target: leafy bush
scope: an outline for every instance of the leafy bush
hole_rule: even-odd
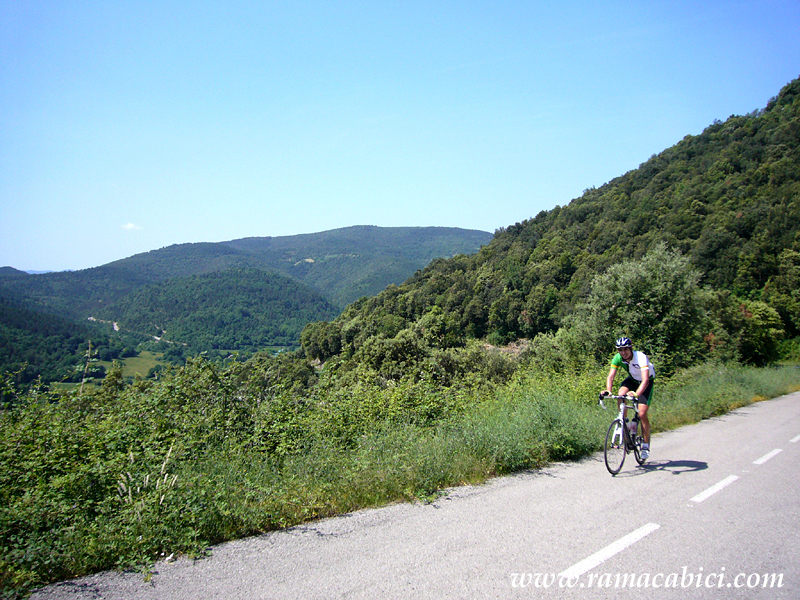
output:
[[[153,560],[175,553],[202,555],[210,544],[389,501],[427,498],[447,486],[478,482],[490,476],[543,465],[548,461],[578,458],[599,448],[610,415],[595,408],[596,391],[606,375],[603,367],[562,374],[538,366],[516,371],[507,384],[484,385],[479,377],[445,389],[429,379],[382,382],[374,371],[324,374],[319,386],[308,387],[302,369],[292,371],[293,357],[262,357],[221,368],[202,360],[190,360],[184,368],[165,370],[162,380],[125,384],[118,366],[112,368],[102,387],[47,395],[33,390],[12,408],[0,412],[0,588],[7,597],[20,594],[34,586],[107,568],[147,568]],[[800,372],[794,368],[770,369],[705,365],[670,380],[659,380],[652,420],[656,431],[717,414],[733,407],[800,388]],[[286,385],[277,373],[294,372],[294,385]]]
[[[564,319],[564,326],[554,334],[541,334],[535,338],[528,353],[539,363],[554,365],[560,373],[576,364],[595,361],[603,362],[613,350],[613,339],[624,336],[631,337],[636,348],[644,350],[654,363],[659,376],[669,375],[698,361],[738,359],[763,366],[779,358],[779,342],[783,335],[780,317],[776,311],[763,302],[738,298],[728,293],[699,288],[700,274],[683,255],[660,244],[639,259],[621,262],[594,278],[587,300],[578,304],[573,313]]]
[[[684,256],[667,248],[665,244],[660,244],[638,259],[625,261],[612,267],[594,279],[588,299],[577,306],[574,313],[565,319],[565,326],[580,343],[581,350],[599,359],[608,355],[613,340],[624,335],[632,338],[637,348],[643,349],[658,362],[662,371],[669,372],[692,363],[706,350],[702,335],[709,329],[709,320],[702,308],[699,284],[701,275]]]

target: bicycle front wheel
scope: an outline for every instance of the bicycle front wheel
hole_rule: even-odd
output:
[[[608,470],[613,476],[619,473],[623,466],[626,454],[625,448],[624,425],[620,420],[616,419],[610,424],[606,435],[604,451],[605,463]]]

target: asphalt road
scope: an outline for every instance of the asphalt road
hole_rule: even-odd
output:
[[[109,572],[51,586],[32,594],[35,600],[95,598],[127,600],[377,598],[800,598],[800,392],[740,409],[726,415],[654,437],[650,462],[640,468],[630,455],[621,473],[614,478],[606,471],[601,453],[585,460],[493,480],[486,485],[453,489],[432,504],[404,504],[354,513],[215,547],[210,558],[159,563],[149,583],[139,574]]]

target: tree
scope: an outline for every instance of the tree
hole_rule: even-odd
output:
[[[778,256],[778,275],[771,278],[765,287],[763,299],[779,313],[787,330],[787,334],[794,337],[800,335],[800,252],[793,249],[786,249]]]
[[[300,336],[301,346],[305,354],[309,359],[313,360],[317,359],[323,362],[336,355],[340,352],[342,347],[341,340],[341,331],[339,326],[335,323],[321,321],[311,323],[305,326]]]
[[[703,296],[699,284],[701,273],[691,266],[688,258],[660,243],[641,258],[629,260],[610,267],[606,272],[594,278],[588,298],[577,306],[573,314],[564,319],[574,350],[601,360],[608,355],[613,340],[624,335],[632,338],[636,347],[644,350],[656,359],[663,371],[670,372],[695,360],[708,348],[703,337],[713,326],[703,307]]]
[[[743,361],[763,366],[775,361],[779,356],[779,342],[784,336],[781,319],[777,311],[763,302],[742,300],[739,306],[739,313],[740,333],[738,339],[739,352]]]

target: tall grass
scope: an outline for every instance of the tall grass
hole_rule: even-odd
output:
[[[655,399],[651,408],[651,417],[654,432],[669,430],[704,419],[720,415],[732,410],[749,404],[800,390],[800,368],[793,366],[766,368],[757,368],[738,365],[722,365],[710,363],[683,371],[664,384],[657,387]]]
[[[104,389],[93,403],[80,400],[46,403],[34,399],[0,415],[0,590],[5,598],[25,595],[33,586],[109,568],[147,568],[151,561],[176,553],[202,554],[210,544],[298,524],[305,521],[399,501],[427,500],[449,486],[480,483],[493,476],[542,466],[551,461],[577,459],[600,449],[605,428],[613,415],[596,407],[596,394],[605,379],[605,371],[592,370],[571,379],[542,373],[523,374],[491,395],[480,392],[460,400],[461,409],[435,420],[393,418],[354,428],[350,413],[335,414],[347,435],[333,436],[331,425],[290,429],[307,432],[297,451],[277,453],[236,438],[243,416],[230,410],[230,395],[222,405],[211,400],[226,383],[209,375],[207,386],[196,372],[187,382],[178,379],[116,396]],[[759,369],[732,365],[704,365],[657,383],[651,421],[656,432],[691,423],[749,403],[800,389],[800,368]],[[270,415],[251,398],[242,399],[254,411]],[[308,413],[319,419],[331,412]]]

